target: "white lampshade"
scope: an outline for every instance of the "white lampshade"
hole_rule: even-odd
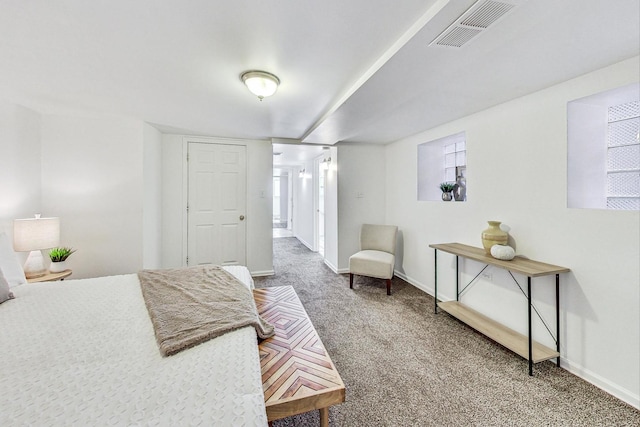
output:
[[[55,247],[59,245],[60,230],[60,223],[59,218],[42,218],[37,213],[35,218],[14,220],[14,250],[21,252],[31,251],[24,265],[24,271],[27,278],[32,278],[41,276],[46,274],[43,258],[40,250]]]
[[[18,219],[14,220],[14,249],[17,251],[28,251],[46,249],[55,247],[59,245],[60,231],[60,223],[59,218],[41,218],[37,214],[35,218],[23,219]]]
[[[263,71],[252,70],[242,73],[241,79],[252,93],[256,95],[261,100],[265,97],[273,95],[276,91],[280,83],[278,77],[270,73]]]

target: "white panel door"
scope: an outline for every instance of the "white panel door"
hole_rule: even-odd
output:
[[[221,265],[246,265],[246,146],[188,142],[188,265],[212,264]]]

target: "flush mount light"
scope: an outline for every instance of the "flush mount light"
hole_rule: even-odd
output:
[[[273,95],[276,91],[280,83],[278,77],[268,72],[256,70],[250,70],[241,74],[241,79],[251,92],[257,96],[262,101],[263,98]]]

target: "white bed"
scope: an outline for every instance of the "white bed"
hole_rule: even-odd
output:
[[[36,425],[41,426],[192,426],[267,426],[255,328],[247,326],[166,358],[161,357],[136,274],[118,276],[20,285],[12,288],[16,298],[0,305],[0,426]],[[234,266],[226,269],[250,287],[253,283],[247,268]]]

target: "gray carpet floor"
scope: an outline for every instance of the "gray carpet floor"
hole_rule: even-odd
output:
[[[354,290],[349,289],[349,275],[337,275],[326,266],[320,256],[310,251],[295,238],[274,239],[274,276],[254,279],[257,287],[290,285],[294,287],[346,386],[346,402],[330,408],[330,426],[640,426],[640,412],[549,361],[534,365],[534,377],[529,377],[526,361],[444,313],[434,314],[432,297],[398,278],[393,279],[392,296],[387,296],[384,281],[356,276]],[[272,426],[319,426],[318,411],[275,421]]]

